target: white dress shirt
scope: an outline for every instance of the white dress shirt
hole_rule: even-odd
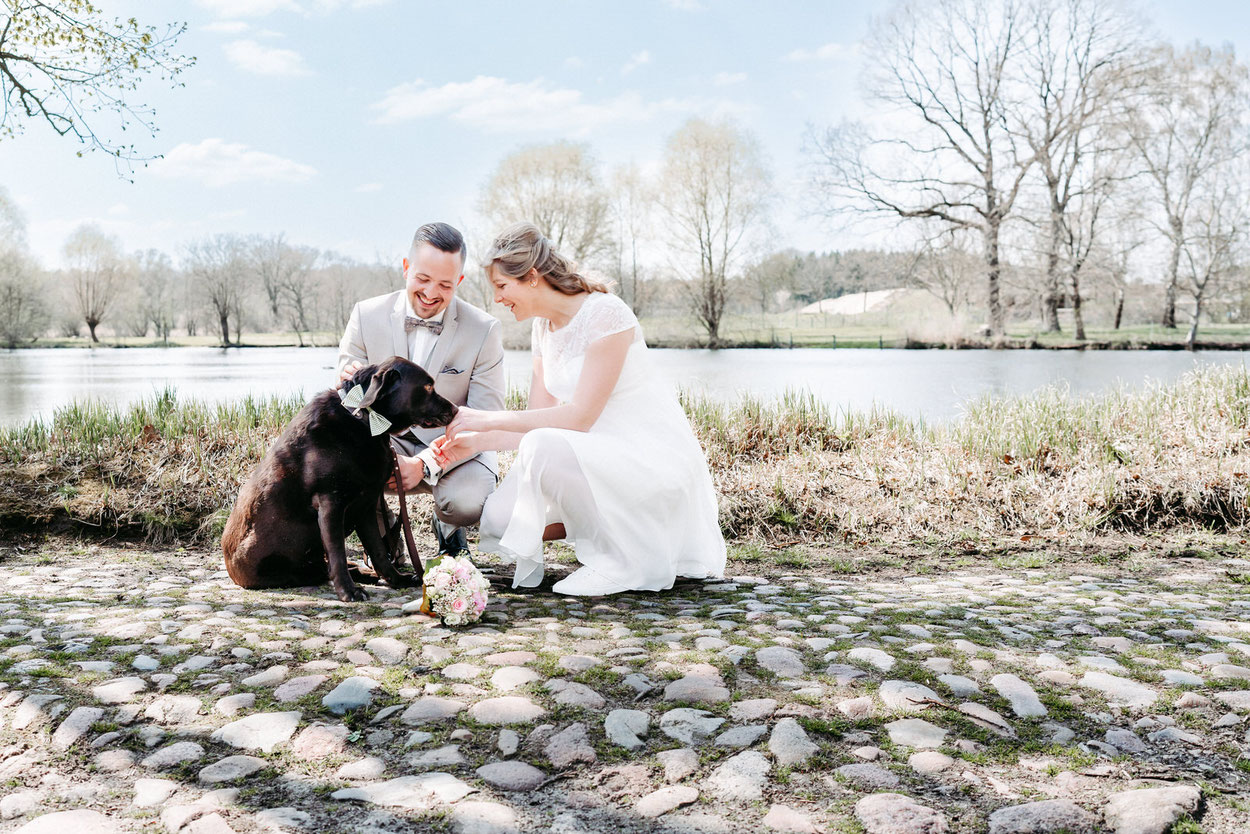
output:
[[[437,339],[437,337],[432,330],[424,327],[417,327],[407,333],[409,359],[423,368],[432,376],[436,376],[439,369],[431,369],[426,366]],[[414,318],[418,318],[412,307],[410,300],[406,298],[406,315]],[[441,323],[446,312],[445,308],[440,312],[426,320]]]
[[[438,337],[432,330],[424,327],[417,327],[407,333],[409,359],[427,371],[433,378],[439,370],[426,367]],[[423,461],[426,473],[423,480],[431,486],[435,485],[441,473],[441,467],[434,458],[433,451],[427,447],[415,456]],[[425,320],[435,322],[442,322],[446,311],[445,309]],[[406,315],[416,318],[416,314],[411,305],[411,300],[406,298]]]

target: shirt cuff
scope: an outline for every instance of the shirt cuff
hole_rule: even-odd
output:
[[[442,467],[437,463],[432,449],[427,447],[416,455],[424,464],[426,474],[423,481],[432,487],[436,484],[442,472]]]

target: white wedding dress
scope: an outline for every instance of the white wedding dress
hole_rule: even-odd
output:
[[[592,292],[565,327],[552,331],[546,319],[534,320],[532,342],[533,355],[541,358],[545,387],[558,401],[570,402],[578,383],[587,349],[595,340],[631,329],[634,337],[619,378],[599,418],[587,432],[550,428],[532,430],[523,437],[513,464],[498,489],[487,500],[481,517],[479,549],[517,563],[513,586],[536,586],[543,575],[543,530],[548,524],[562,522],[585,575],[588,570],[599,592],[669,589],[677,577],[722,577],[727,551],[719,526],[716,497],[705,457],[673,390],[655,375],[638,322],[629,307],[613,294]]]

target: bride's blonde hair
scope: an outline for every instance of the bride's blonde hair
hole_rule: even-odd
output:
[[[605,284],[587,279],[576,271],[576,265],[556,251],[550,242],[535,225],[528,223],[518,223],[504,230],[496,237],[481,263],[482,267],[488,273],[492,266],[505,276],[519,280],[524,279],[533,268],[550,285],[563,294],[570,295],[593,292],[609,292]]]

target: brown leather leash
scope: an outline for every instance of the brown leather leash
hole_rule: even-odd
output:
[[[397,455],[393,447],[390,447],[394,477],[399,504],[400,519],[410,559],[414,572],[414,579],[419,582],[423,580],[423,570],[411,530],[404,488]]]

